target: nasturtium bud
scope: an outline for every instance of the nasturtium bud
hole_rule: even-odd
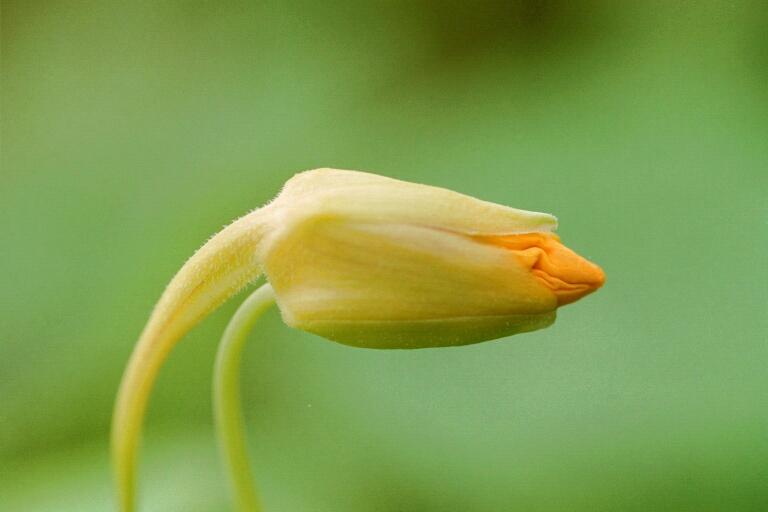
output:
[[[564,246],[553,232],[558,222],[553,216],[505,207],[440,188],[405,182],[362,172],[318,168],[294,176],[274,201],[240,218],[219,232],[191,257],[171,281],[154,310],[132,354],[119,391],[113,423],[113,452],[124,511],[132,509],[135,453],[148,396],[160,366],[175,343],[198,322],[236,292],[263,273],[271,285],[284,320],[289,325],[346,344],[377,349],[438,347],[474,343],[546,327],[554,321],[557,307],[572,302],[600,287],[605,280],[601,269]]]
[[[288,182],[282,193],[262,212],[267,228],[260,250],[265,272],[273,287],[283,318],[287,324],[345,344],[375,348],[419,348],[473,343],[545,327],[554,321],[555,311],[567,292],[572,300],[598,288],[604,279],[600,269],[561,245],[557,237],[549,232],[556,227],[556,219],[550,215],[518,210],[480,200],[440,188],[404,182],[366,173],[326,169],[301,173]]]

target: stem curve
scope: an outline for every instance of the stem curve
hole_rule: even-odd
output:
[[[262,510],[247,457],[244,423],[240,403],[240,371],[242,351],[248,335],[257,320],[266,309],[274,303],[275,299],[272,286],[268,282],[252,293],[237,310],[227,326],[223,335],[218,349],[214,368],[213,399],[214,417],[220,453],[229,478],[236,510],[240,512],[258,512]]]
[[[188,331],[235,293],[260,275],[261,269],[258,258],[258,250],[265,231],[264,208],[242,217],[226,227],[200,248],[182,267],[167,286],[134,348],[122,378],[116,399],[111,432],[111,454],[117,497],[117,507],[120,512],[133,512],[136,507],[136,477],[137,455],[144,417],[153,385],[160,370],[171,350]]]

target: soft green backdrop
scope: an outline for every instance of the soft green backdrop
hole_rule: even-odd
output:
[[[108,426],[115,389],[132,346],[164,284],[202,242],[230,220],[270,199],[294,172],[320,166],[359,169],[455,189],[485,199],[558,215],[564,241],[605,268],[609,282],[599,293],[563,310],[553,328],[500,341],[455,349],[380,352],[345,347],[284,327],[275,311],[265,317],[248,348],[244,384],[251,454],[268,512],[741,511],[768,510],[768,38],[766,2],[621,2],[533,0],[512,2],[335,2],[2,2],[2,165],[0,179],[0,510],[103,512],[113,503],[107,456]],[[207,320],[179,345],[161,376],[148,418],[141,469],[143,511],[227,511],[227,496],[213,441],[209,395],[213,355],[219,335],[242,295]]]

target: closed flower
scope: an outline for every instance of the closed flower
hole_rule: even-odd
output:
[[[556,219],[550,215],[513,209],[438,188],[403,182],[371,174],[327,169],[307,172],[294,177],[275,201],[256,215],[263,215],[267,234],[261,243],[261,259],[286,324],[347,344],[377,348],[414,348],[465,344],[492,339],[545,327],[554,321],[556,308],[590,293],[603,284],[604,276],[600,268],[567,249],[551,231],[556,227]]]

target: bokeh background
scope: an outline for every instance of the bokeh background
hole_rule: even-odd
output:
[[[358,169],[451,188],[489,200],[558,215],[565,243],[604,266],[609,282],[599,293],[561,311],[557,323],[547,330],[464,348],[415,351],[370,351],[345,347],[285,327],[274,310],[261,322],[247,349],[243,380],[251,456],[268,512],[609,511],[768,511],[768,7],[762,1],[630,2],[521,0],[502,2],[59,2],[2,1],[2,164],[0,180],[0,510],[101,512],[112,508],[107,442],[112,401],[130,349],[167,281],[196,248],[228,221],[269,200],[295,171],[324,166]],[[210,512],[230,509],[212,433],[210,382],[215,346],[242,294],[200,325],[177,347],[159,380],[148,417],[141,467],[142,511]]]

